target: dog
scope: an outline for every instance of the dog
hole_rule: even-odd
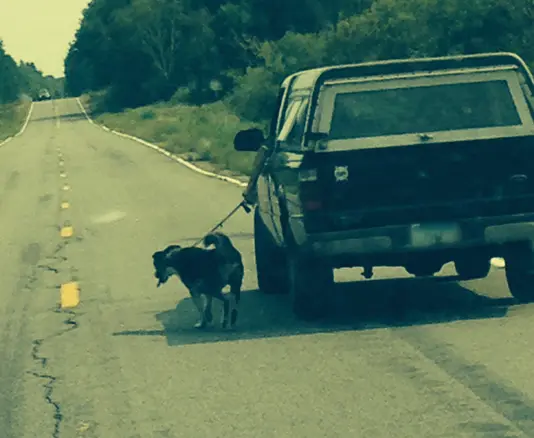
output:
[[[155,271],[154,276],[158,280],[157,288],[166,283],[171,276],[176,275],[188,289],[192,299],[199,312],[200,317],[194,328],[204,328],[213,321],[212,308],[213,297],[223,302],[222,319],[221,324],[223,329],[229,326],[234,328],[238,317],[238,306],[240,301],[242,284],[244,276],[244,268],[241,254],[234,246],[229,237],[220,232],[212,232],[205,236],[203,243],[206,248],[192,247],[182,247],[178,245],[171,245],[160,251],[156,251],[152,256]],[[228,285],[230,286],[230,298],[221,291]],[[208,248],[213,245],[213,249]]]

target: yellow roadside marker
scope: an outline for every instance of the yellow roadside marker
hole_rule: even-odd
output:
[[[65,226],[67,227],[63,227],[60,232],[61,237],[65,238],[72,237],[73,233],[73,227],[69,226]]]
[[[62,284],[60,288],[60,302],[62,308],[70,308],[75,307],[79,304],[80,300],[79,285],[75,282],[69,282],[71,283]]]

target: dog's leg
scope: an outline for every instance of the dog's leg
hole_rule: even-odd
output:
[[[230,318],[230,310],[231,304],[230,300],[223,295],[223,305],[222,318],[221,325],[223,329],[226,329],[228,326]]]
[[[232,328],[236,325],[238,317],[240,297],[240,292],[241,292],[240,288],[236,285],[232,284],[231,286],[230,293],[231,306],[230,313],[230,325]]]
[[[196,328],[204,328],[207,324],[205,317],[204,305],[204,301],[202,295],[196,292],[191,291],[191,296],[194,303],[199,313],[199,321],[193,326]]]
[[[234,328],[237,322],[239,310],[238,308],[239,304],[239,300],[236,295],[232,294],[231,298],[233,302],[231,307],[230,322],[230,327]]]
[[[206,323],[210,324],[213,320],[212,307],[212,299],[213,299],[210,295],[206,295],[205,297],[206,299],[204,311],[204,318],[206,322]]]
[[[230,317],[230,301],[222,292],[222,290],[217,291],[219,292],[213,294],[213,297],[218,299],[222,301],[223,305],[223,308],[221,314],[221,325],[223,329],[227,329]]]
[[[244,269],[235,270],[235,274],[231,276],[230,281],[230,295],[233,299],[230,318],[230,325],[232,328],[236,325],[238,317],[239,305],[241,297],[241,291],[244,274]]]

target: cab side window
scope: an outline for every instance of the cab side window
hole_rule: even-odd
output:
[[[292,145],[300,149],[304,132],[305,126],[308,107],[308,99],[301,99],[295,118],[295,122],[292,127],[292,128],[287,137],[286,141],[288,145]]]
[[[294,88],[295,80],[293,80],[287,88],[287,95],[288,97],[285,102],[282,103],[283,98],[284,94],[282,89],[281,95],[279,97],[279,121],[277,124],[278,128],[276,131],[276,124],[275,126],[276,134],[275,132],[274,137],[276,140],[280,135],[280,133],[284,127],[292,108],[294,104],[294,98],[292,95]]]
[[[301,150],[302,136],[303,138],[308,106],[308,99],[300,97],[291,100],[288,105],[287,116],[278,137],[279,150],[284,151],[294,151],[296,152]]]
[[[278,132],[277,133],[278,120],[284,116],[281,111],[282,109],[281,107],[286,88],[281,88],[278,94],[274,111],[274,113],[271,119],[269,130],[269,141],[270,139],[269,145],[273,143],[277,136]]]

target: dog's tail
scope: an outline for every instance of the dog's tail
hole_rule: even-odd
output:
[[[220,232],[211,232],[204,237],[203,241],[204,247],[208,247],[212,245],[217,249],[227,248],[232,246],[230,239],[224,234]]]

